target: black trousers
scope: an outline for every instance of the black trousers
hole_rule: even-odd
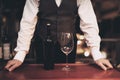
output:
[[[44,56],[43,51],[43,45],[44,41],[39,37],[37,36],[33,37],[35,38],[34,41],[34,46],[36,54],[36,63],[43,63],[44,61],[44,59],[43,54]],[[54,45],[55,52],[54,50],[55,54],[54,52],[54,62],[57,63],[65,63],[66,61],[66,56],[60,49],[60,47],[57,41]],[[70,63],[74,63],[75,62],[76,54],[76,48],[77,42],[77,38],[75,37],[74,41],[75,41],[74,45],[74,49],[73,50],[68,56],[68,62]]]

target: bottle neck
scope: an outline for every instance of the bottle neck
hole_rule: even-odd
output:
[[[51,35],[51,29],[50,31],[51,24],[49,23],[46,24],[47,28],[47,37],[46,41],[48,42],[52,42]]]

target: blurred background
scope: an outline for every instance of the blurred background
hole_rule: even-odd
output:
[[[101,51],[104,55],[106,57],[110,59],[117,64],[120,62],[120,49],[119,51],[120,45],[120,0],[91,0],[96,14],[100,31],[100,37],[102,38],[101,47]],[[15,54],[14,53],[13,51],[16,45],[17,34],[19,30],[21,17],[22,17],[22,14],[25,3],[26,0],[0,0],[0,58],[1,60],[3,56],[6,59],[10,59],[6,57],[11,57]],[[78,40],[77,43],[77,49],[76,62],[78,63],[82,62],[86,63],[88,62],[92,62],[92,60],[89,49],[86,45],[85,42],[84,36],[81,31],[78,30],[76,35],[77,35]],[[35,61],[35,52],[33,46],[35,44],[31,44],[31,48],[28,55],[27,56],[26,61],[29,62],[34,63]],[[5,43],[8,42],[10,43],[4,46],[6,47],[7,45],[7,48],[3,49],[2,46],[3,43]],[[10,55],[7,54],[3,55],[2,54],[9,51],[6,50],[9,49]],[[117,57],[119,58],[116,58]]]

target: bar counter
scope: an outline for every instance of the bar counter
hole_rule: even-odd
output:
[[[5,70],[1,70],[0,73],[0,80],[120,80],[120,72],[118,70],[114,69],[109,70],[105,71],[98,67],[97,65],[93,64],[80,64],[77,63],[73,64],[69,64],[71,68],[71,71],[62,71],[62,67],[66,65],[64,64],[55,64],[55,69],[53,70],[45,70],[43,69],[43,65],[41,64],[24,64],[15,70],[11,72]]]

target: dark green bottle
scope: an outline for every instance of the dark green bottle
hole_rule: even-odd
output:
[[[49,23],[46,24],[47,28],[47,34],[44,44],[44,48],[43,52],[44,50],[43,56],[44,54],[44,69],[49,70],[55,69],[54,68],[54,44],[52,39],[51,38],[51,29],[50,31],[51,24]]]

